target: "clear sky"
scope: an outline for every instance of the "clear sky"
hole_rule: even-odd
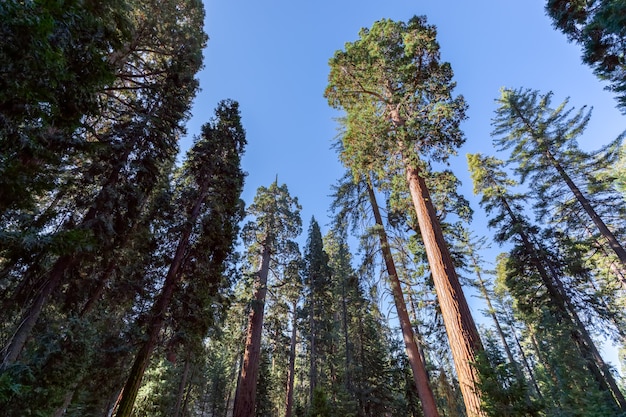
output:
[[[451,63],[457,84],[456,93],[464,95],[469,107],[468,120],[462,125],[468,141],[451,161],[451,168],[463,182],[462,193],[471,201],[475,214],[472,228],[476,234],[489,236],[484,215],[473,194],[464,154],[478,152],[495,154],[490,137],[492,117],[500,87],[537,89],[543,92],[554,91],[554,105],[569,96],[573,106],[594,106],[591,124],[579,144],[585,149],[594,149],[614,138],[624,130],[624,117],[615,108],[615,100],[589,68],[581,63],[579,45],[568,43],[564,35],[554,29],[544,11],[545,0],[480,0],[471,2],[458,0],[319,0],[315,1],[291,0],[204,0],[206,9],[206,31],[210,38],[205,54],[205,68],[199,75],[202,90],[196,98],[192,118],[188,125],[189,136],[197,134],[201,125],[210,118],[218,101],[227,98],[239,101],[248,144],[242,167],[248,173],[243,198],[250,203],[259,185],[267,186],[278,176],[279,183],[286,183],[292,195],[297,196],[302,206],[303,227],[306,233],[311,216],[315,216],[325,233],[332,186],[345,172],[331,146],[336,134],[336,123],[333,118],[340,115],[328,106],[323,94],[327,82],[329,58],[347,42],[357,40],[359,30],[382,18],[406,21],[414,15],[426,15],[429,23],[437,26],[442,59]],[[189,146],[190,138],[182,142],[183,150]]]
[[[589,105],[595,107],[591,125],[580,145],[589,150],[616,137],[624,128],[624,117],[614,108],[615,100],[586,66],[581,64],[579,47],[566,41],[565,36],[553,29],[544,12],[544,1],[481,0],[472,2],[445,0],[321,0],[313,1],[275,0],[206,0],[206,30],[210,38],[205,53],[205,68],[199,75],[202,90],[196,98],[192,118],[188,125],[189,135],[197,134],[201,125],[209,119],[218,100],[229,98],[239,101],[248,141],[243,167],[248,173],[244,195],[245,201],[251,201],[259,185],[269,185],[277,175],[280,183],[285,183],[302,204],[305,229],[313,214],[323,227],[327,222],[330,188],[344,172],[335,152],[330,147],[336,133],[336,112],[327,105],[322,93],[327,83],[329,58],[347,42],[357,40],[359,30],[382,18],[406,21],[414,15],[426,15],[429,23],[436,25],[443,60],[451,63],[457,83],[456,93],[463,94],[469,106],[468,119],[463,125],[467,140],[451,167],[462,180],[464,195],[471,197],[471,182],[467,173],[465,154],[469,152],[493,153],[490,124],[500,87],[522,87],[554,92],[555,103],[569,96],[574,106]],[[481,211],[475,203],[476,223],[480,223]],[[182,142],[183,150],[190,145],[188,138]]]

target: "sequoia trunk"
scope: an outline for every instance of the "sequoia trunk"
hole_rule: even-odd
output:
[[[249,417],[255,415],[256,395],[256,390],[260,358],[265,299],[267,291],[267,280],[269,272],[270,258],[270,248],[268,243],[265,243],[263,249],[261,264],[255,284],[255,290],[250,313],[242,369],[235,399],[233,417]]]
[[[434,283],[437,296],[449,341],[461,390],[468,415],[471,417],[486,416],[481,409],[481,396],[478,384],[478,374],[473,365],[477,359],[477,355],[483,348],[475,323],[473,319],[463,292],[441,229],[427,186],[420,170],[405,158],[407,180],[412,198]]]

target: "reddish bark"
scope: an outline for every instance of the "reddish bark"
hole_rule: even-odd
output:
[[[266,243],[263,247],[261,266],[258,272],[255,287],[254,297],[250,313],[246,341],[243,363],[234,405],[233,417],[249,417],[255,415],[256,395],[256,390],[260,358],[265,299],[267,291],[267,280],[269,271],[270,257],[270,245]]]
[[[409,160],[405,158],[407,180],[413,202],[433,279],[438,300],[449,341],[456,370],[467,413],[469,417],[486,416],[481,409],[481,395],[478,386],[478,373],[472,364],[477,361],[477,353],[483,350],[478,332],[457,275],[424,179],[419,169],[414,166]]]
[[[367,185],[369,197],[373,212],[376,224],[379,226],[378,233],[385,263],[389,277],[390,284],[398,316],[407,354],[412,371],[414,380],[425,417],[438,417],[439,415],[433,393],[429,383],[429,379],[416,342],[406,306],[406,304],[385,230],[383,226],[382,219],[375,195],[371,185],[368,181]]]
[[[161,292],[152,307],[151,318],[147,331],[148,337],[137,354],[129,375],[123,389],[120,402],[115,417],[130,417],[144,373],[147,368],[152,353],[157,343],[159,334],[165,321],[165,315],[173,297],[175,288],[180,278],[179,270],[184,260],[193,226],[200,213],[201,207],[207,191],[207,184],[203,184],[200,190],[180,239],[173,259],[167,272]]]

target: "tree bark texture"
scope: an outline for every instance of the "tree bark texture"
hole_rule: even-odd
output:
[[[16,362],[30,335],[39,318],[40,315],[49,297],[59,285],[66,271],[76,262],[75,258],[69,255],[64,255],[56,261],[52,269],[48,275],[47,281],[28,309],[23,315],[19,325],[10,342],[3,350],[4,357],[1,368],[5,368]]]
[[[433,205],[424,179],[421,175],[420,169],[416,168],[409,160],[405,158],[407,180],[412,198],[434,283],[435,288],[443,319],[445,325],[460,386],[467,412],[469,417],[482,417],[486,415],[481,409],[481,395],[478,386],[478,374],[473,365],[476,361],[478,352],[482,351],[483,347],[475,324],[458,278]]]
[[[182,373],[175,404],[173,413],[173,417],[180,417],[185,395],[189,373],[191,361],[188,357],[185,360],[184,368]]]
[[[261,266],[259,270],[255,284],[255,290],[250,313],[242,369],[235,399],[233,417],[251,417],[255,415],[256,397],[256,388],[257,384],[261,349],[261,340],[263,323],[265,300],[267,289],[267,280],[269,272],[270,258],[270,249],[269,244],[265,243],[263,247]]]
[[[433,393],[429,383],[429,379],[416,342],[408,313],[404,296],[386,234],[383,224],[381,215],[374,191],[369,181],[367,185],[369,197],[378,231],[379,238],[394,300],[409,362],[413,373],[413,377],[422,406],[425,417],[438,417],[439,415]]]

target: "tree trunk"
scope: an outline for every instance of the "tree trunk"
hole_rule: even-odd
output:
[[[626,251],[614,235],[595,211],[593,207],[585,196],[572,180],[562,166],[549,151],[546,151],[546,157],[559,174],[563,179],[585,211],[596,226],[603,237],[604,236],[607,240],[609,245],[617,255],[623,265],[626,266]],[[622,279],[622,284],[626,284],[623,280]]]
[[[310,330],[310,357],[309,380],[309,397],[311,402],[312,402],[315,389],[317,385],[317,352],[316,337],[316,333],[315,306],[315,295],[311,293],[310,297],[311,301],[310,302],[311,310],[309,314]]]
[[[492,303],[484,281],[483,281],[477,259],[475,258],[473,252],[470,256],[473,268],[477,276],[479,289],[487,304],[488,310],[491,317],[494,322],[495,327],[506,353],[509,363],[513,366],[517,376],[521,381],[525,380],[518,363],[514,358],[508,342],[503,331],[495,309]]]
[[[67,409],[71,403],[75,393],[78,383],[73,383],[68,392],[65,394],[63,402],[61,406],[53,413],[52,417],[62,417],[66,414]]]
[[[626,410],[626,401],[607,365],[602,358],[586,328],[580,319],[568,296],[557,272],[549,261],[541,259],[532,241],[522,228],[518,227],[518,233],[528,254],[531,258],[531,261],[537,270],[547,290],[551,300],[564,320],[570,325],[572,339],[577,346],[582,356],[587,361],[587,366],[603,389],[609,392],[620,410]],[[501,197],[501,202],[514,224],[522,225],[504,197]]]
[[[543,401],[543,396],[539,387],[533,371],[531,367],[528,359],[522,347],[519,339],[516,332],[511,323],[509,323],[512,329],[512,334],[521,357],[525,368],[528,373],[528,376],[532,383],[538,398]]]
[[[199,215],[206,191],[207,185],[203,184],[187,221],[168,271],[160,294],[153,305],[151,311],[151,319],[147,331],[148,337],[137,354],[129,375],[123,389],[120,402],[115,417],[130,417],[144,373],[148,366],[151,355],[157,343],[159,334],[165,321],[166,312],[173,297],[175,288],[180,278],[179,270],[184,260],[193,226]]]
[[[438,417],[439,415],[433,393],[429,383],[429,379],[414,336],[412,327],[407,310],[406,304],[384,227],[374,191],[371,184],[368,179],[367,184],[368,193],[378,231],[379,238],[394,300],[409,362],[411,366],[413,377],[422,406],[425,417]]]
[[[342,327],[344,335],[345,355],[345,388],[347,393],[351,396],[353,395],[352,383],[351,368],[351,350],[349,344],[348,319],[347,303],[346,284],[346,277],[344,276],[342,280]]]
[[[75,265],[78,261],[78,254],[73,254],[69,255],[63,255],[56,260],[41,290],[29,308],[22,317],[18,328],[11,340],[9,344],[2,349],[3,356],[3,360],[0,370],[14,363],[18,358],[35,325],[37,322],[50,294],[52,294],[60,283],[67,270]],[[95,201],[97,201],[87,211],[79,226],[74,229],[78,230],[86,225],[98,216],[99,211],[98,204],[104,197],[109,188],[114,187],[118,182],[123,163],[127,158],[131,149],[125,149],[123,153],[119,157],[120,164],[108,176],[101,186],[101,190]],[[68,228],[66,224],[63,228]]]
[[[476,361],[478,353],[483,349],[476,326],[470,311],[457,275],[424,179],[420,171],[405,157],[407,179],[432,275],[437,296],[450,345],[460,386],[467,412],[469,417],[486,416],[481,409],[481,395],[478,386],[478,374],[473,365]]]
[[[292,306],[293,311],[292,314],[292,324],[289,359],[289,365],[287,379],[286,396],[285,417],[291,417],[292,415],[295,374],[296,345],[297,341],[297,304],[295,301]]]
[[[267,280],[269,271],[270,257],[270,246],[268,242],[264,243],[261,264],[255,284],[254,298],[252,302],[252,307],[249,316],[249,322],[242,368],[238,387],[235,398],[233,417],[251,417],[255,415],[256,397],[256,387],[257,383],[260,357],[265,299],[267,291]]]
[[[185,395],[185,390],[187,383],[190,367],[191,360],[186,357],[183,371],[179,385],[176,402],[174,408],[173,417],[179,417],[181,414],[182,405],[184,400],[183,398]]]
[[[47,281],[29,308],[23,315],[18,328],[11,339],[9,344],[3,349],[4,358],[0,369],[4,369],[16,362],[42,312],[43,308],[49,297],[59,285],[67,269],[75,263],[76,259],[69,255],[64,255],[56,261],[48,276]]]

